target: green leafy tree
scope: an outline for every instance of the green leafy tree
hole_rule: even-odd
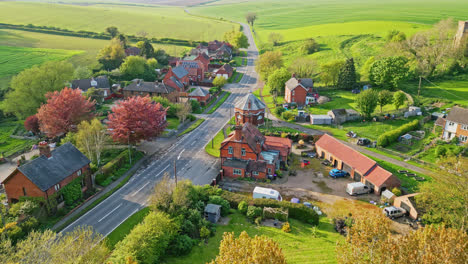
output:
[[[104,149],[105,144],[108,140],[106,129],[98,119],[94,119],[90,121],[85,121],[81,122],[78,126],[78,130],[75,137],[77,146],[79,150],[83,152],[91,161],[99,167],[101,162],[101,154]]]
[[[297,78],[311,78],[315,75],[318,68],[319,68],[317,63],[315,60],[308,58],[301,57],[296,59],[295,59],[288,69],[289,71],[295,73]]]
[[[316,40],[311,38],[304,41],[302,45],[301,45],[299,49],[301,54],[307,55],[308,54],[312,54],[319,51],[320,49],[320,45],[315,41]]]
[[[284,38],[282,34],[274,32],[272,32],[268,35],[268,39],[270,43],[271,42],[274,46],[276,46],[282,41],[283,41]]]
[[[146,58],[150,58],[154,57],[154,48],[151,43],[148,39],[143,40],[145,41],[139,41],[136,45],[140,50],[140,55],[146,57]]]
[[[79,66],[74,70],[73,79],[87,79],[92,77],[92,72],[88,67],[84,66]]]
[[[122,41],[117,38],[113,38],[115,39],[112,39],[110,44],[99,51],[97,58],[99,62],[103,65],[104,69],[111,70],[119,67],[123,61],[126,56],[125,54],[124,45]]]
[[[321,81],[328,85],[336,86],[337,84],[339,74],[341,69],[345,63],[345,61],[341,60],[333,60],[331,61],[320,65],[320,67],[321,71],[320,76]]]
[[[91,101],[94,101],[99,104],[100,103],[102,103],[104,99],[104,97],[101,91],[100,90],[93,87],[92,87],[87,90],[87,91],[83,93],[84,96]]]
[[[128,56],[124,61],[120,67],[120,72],[123,78],[127,80],[131,80],[137,78],[143,79],[146,81],[154,81],[156,77],[156,72],[147,64],[147,60],[145,58],[138,56]]]
[[[149,58],[147,61],[147,63],[148,67],[152,70],[154,70],[158,68],[158,61],[154,58]]]
[[[222,76],[218,76],[213,80],[213,84],[214,86],[222,88],[227,82],[226,78]]]
[[[257,14],[253,12],[250,12],[246,14],[246,19],[247,23],[251,25],[252,26],[253,26],[255,21],[257,18]]]
[[[111,26],[106,28],[106,32],[110,34],[108,35],[111,35],[112,38],[115,38],[119,33],[119,32],[118,28],[114,26]]]
[[[281,68],[284,64],[283,65],[282,53],[278,51],[267,51],[259,56],[258,60],[256,62],[256,70],[259,74],[262,80],[267,80],[269,75],[270,75],[276,70]]]
[[[398,88],[401,81],[403,81],[407,76],[409,69],[407,66],[408,59],[399,55],[398,57],[386,57],[374,62],[370,68],[369,77],[374,84],[389,90],[394,90]]]
[[[351,59],[348,59],[340,70],[338,76],[337,84],[337,88],[342,89],[346,89],[350,90],[354,89],[357,85],[357,79],[355,67],[353,58],[349,58]]]
[[[364,91],[357,95],[355,100],[356,106],[361,114],[366,118],[370,118],[378,104],[378,92],[374,90],[370,89]]]
[[[406,99],[406,95],[402,92],[400,91],[398,91],[393,94],[393,103],[395,107],[396,110],[398,110],[404,103]]]
[[[59,62],[47,62],[40,66],[35,66],[29,69],[23,71],[13,78],[10,84],[11,89],[6,95],[4,101],[0,104],[1,108],[4,112],[13,114],[20,119],[22,119],[34,114],[41,105],[46,102],[45,94],[49,92],[58,91],[64,88],[66,82],[71,81],[73,74],[73,67],[70,63],[63,61]]]
[[[224,34],[224,40],[231,44],[235,48],[237,49],[242,48],[248,48],[249,46],[248,40],[244,33],[236,30],[231,30],[233,31],[229,31]]]
[[[378,98],[377,103],[380,108],[380,113],[382,113],[382,110],[384,106],[391,103],[393,99],[393,96],[391,92],[387,90],[383,90],[378,93]]]
[[[276,70],[268,77],[267,85],[271,88],[270,93],[275,94],[273,93],[280,94],[284,94],[285,84],[291,77],[291,75],[287,69],[285,68],[281,68]]]
[[[360,72],[361,80],[362,81],[370,81],[369,76],[370,69],[372,65],[375,61],[375,57],[374,56],[370,56],[372,57],[369,57],[361,68]]]

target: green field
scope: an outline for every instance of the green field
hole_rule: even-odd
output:
[[[276,241],[279,245],[286,258],[287,263],[336,263],[335,252],[336,242],[343,239],[339,234],[334,231],[333,226],[328,218],[321,218],[314,237],[314,228],[307,224],[291,219],[290,220],[292,231],[291,233],[285,233],[280,229],[262,226],[258,227],[248,222],[245,216],[238,213],[229,216],[231,219],[228,225],[224,226],[220,225],[216,227],[216,232],[215,236],[209,239],[207,244],[202,244],[193,248],[189,255],[180,257],[167,259],[164,263],[173,264],[187,264],[206,263],[214,259],[219,251],[219,244],[222,239],[223,232],[234,232],[237,237],[242,231],[246,231],[250,236],[260,235],[264,235]]]
[[[12,138],[9,136],[18,128],[23,128],[23,121],[14,121],[11,119],[7,119],[9,120],[4,120],[0,122],[0,157],[2,154],[6,157],[13,154],[18,151],[25,150],[29,150],[36,141],[32,140],[27,140]]]
[[[103,32],[106,27],[113,26],[118,27],[120,31],[126,34],[136,35],[142,32],[146,32],[149,37],[185,39],[188,40],[206,40],[221,39],[225,32],[232,29],[236,25],[229,22],[197,17],[186,14],[183,9],[179,7],[159,6],[145,6],[133,4],[111,4],[73,5],[38,3],[12,2],[0,2],[0,18],[2,23],[15,24],[32,24],[38,26],[52,26],[76,31],[83,30],[97,32]]]

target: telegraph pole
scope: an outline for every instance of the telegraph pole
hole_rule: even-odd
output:
[[[176,161],[178,160],[174,160],[174,173],[175,183],[177,187],[177,181],[176,166]]]
[[[423,77],[419,76],[419,80],[418,93],[418,99],[420,95],[421,86],[422,78]]]

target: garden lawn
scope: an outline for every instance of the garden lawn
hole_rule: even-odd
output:
[[[216,111],[219,107],[220,106],[224,103],[231,93],[229,92],[224,92],[224,93],[221,99],[207,112],[207,114],[211,114]]]
[[[149,209],[150,208],[146,207],[132,215],[109,234],[106,238],[106,245],[107,245],[109,249],[113,250],[116,244],[120,241],[125,238],[136,225],[142,222],[144,218],[149,212]]]
[[[216,228],[216,232],[215,236],[210,238],[207,243],[194,247],[190,253],[186,256],[169,258],[163,263],[172,264],[189,264],[206,263],[215,258],[219,251],[219,245],[224,232],[234,232],[237,237],[242,231],[246,231],[250,236],[261,235],[267,236],[277,242],[285,256],[287,263],[291,264],[300,263],[336,263],[335,250],[337,240],[342,242],[343,238],[339,234],[335,232],[333,226],[328,218],[321,218],[318,227],[315,228],[315,237],[314,234],[314,228],[310,225],[291,219],[290,220],[292,231],[291,233],[285,233],[280,229],[262,226],[258,227],[248,222],[245,216],[239,213],[228,215],[231,219],[228,225],[224,226],[218,225]]]
[[[176,117],[168,117],[167,120],[168,124],[167,129],[176,129],[178,128],[180,124],[180,120]]]
[[[6,157],[11,155],[18,151],[25,150],[29,150],[33,144],[37,142],[34,140],[27,140],[12,138],[9,136],[17,129],[23,129],[23,121],[15,121],[11,119],[7,119],[0,122],[0,158],[2,154]]]
[[[212,145],[212,141],[208,142],[208,143],[205,147],[205,151],[210,155],[215,157],[219,157],[220,155],[220,147],[222,142],[225,138],[224,137],[223,129],[221,129],[215,136],[213,139],[213,148]],[[226,136],[230,134],[228,133],[231,133],[231,130],[229,126],[226,130]]]

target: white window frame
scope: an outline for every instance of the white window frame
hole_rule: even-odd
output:
[[[459,136],[459,141],[462,142],[466,142],[468,140],[468,136],[462,135]]]
[[[468,130],[468,125],[461,125],[461,129],[466,130]]]
[[[228,154],[233,154],[233,148],[234,147],[230,146],[228,148]]]
[[[272,171],[271,168],[268,168],[268,173],[270,176],[272,172],[270,171]]]
[[[246,149],[245,148],[241,148],[241,156],[246,156]]]
[[[60,186],[61,188],[60,183],[59,183],[55,185],[54,186],[55,191],[56,191],[60,190]]]
[[[449,124],[449,126],[453,126],[455,123],[450,121]]]
[[[82,170],[81,169],[77,171],[77,176],[81,176],[82,174]]]
[[[258,171],[254,171],[252,173],[254,176],[258,176],[259,175]]]
[[[242,175],[242,170],[240,169],[233,169],[233,174],[236,175]]]

